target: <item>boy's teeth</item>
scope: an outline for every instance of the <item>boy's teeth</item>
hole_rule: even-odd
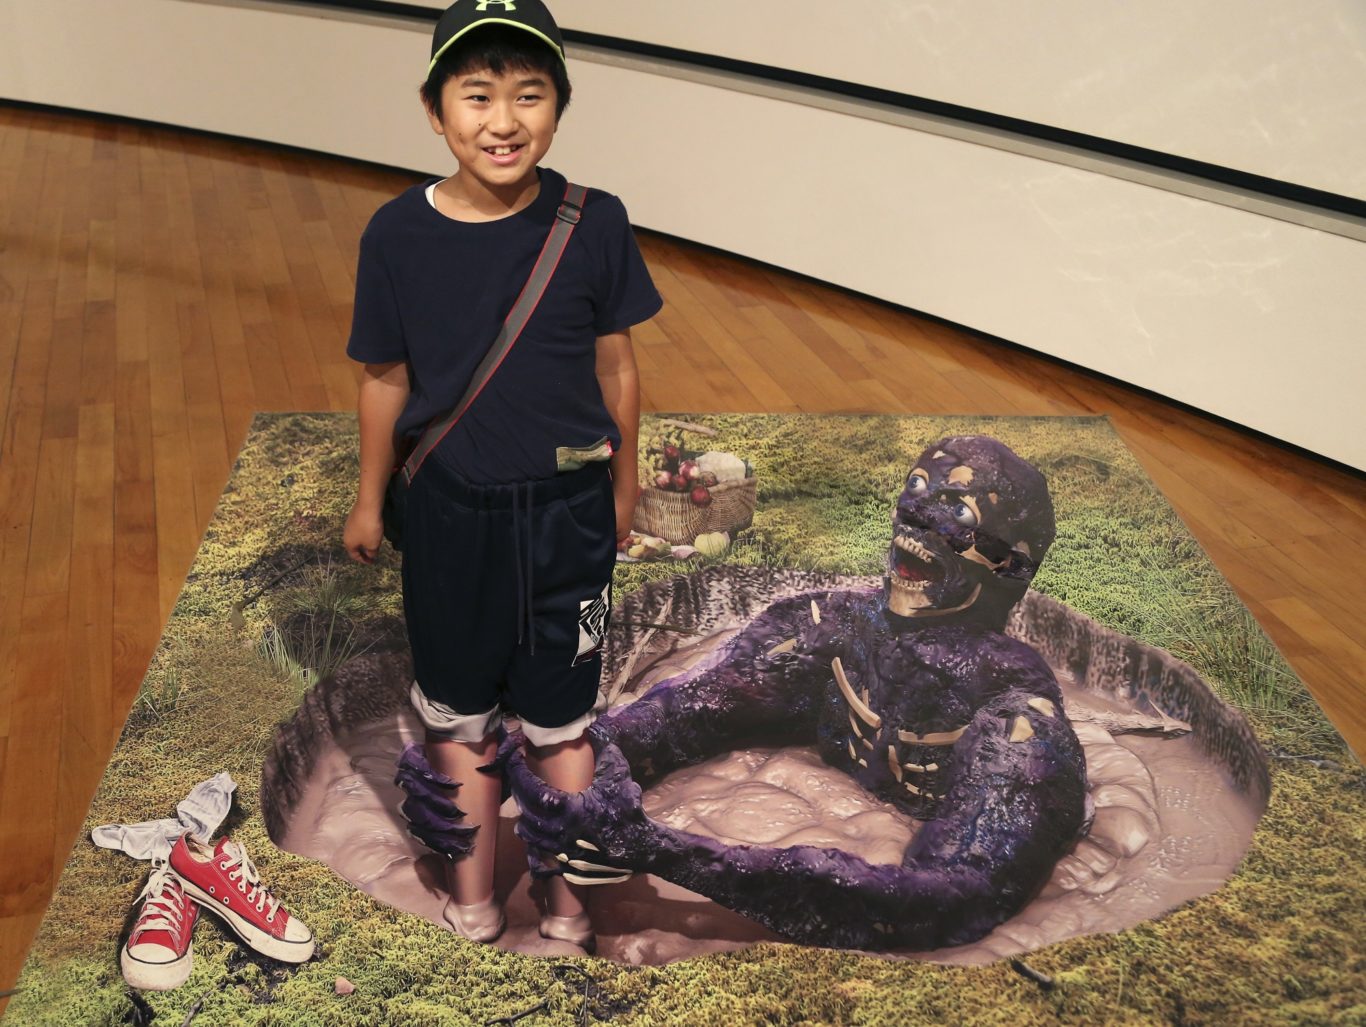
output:
[[[505,146],[500,146],[498,147],[489,148],[489,151],[495,155],[510,155],[517,147]]]

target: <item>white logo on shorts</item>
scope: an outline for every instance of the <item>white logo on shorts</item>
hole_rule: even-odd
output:
[[[600,651],[604,640],[610,613],[610,582],[598,597],[580,602],[578,650],[572,665],[577,665],[592,657]]]

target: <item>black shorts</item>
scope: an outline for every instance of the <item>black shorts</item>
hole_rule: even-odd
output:
[[[405,613],[416,678],[412,702],[429,731],[463,741],[479,741],[495,729],[504,712],[518,716],[530,742],[543,746],[578,737],[592,720],[601,675],[601,649],[610,615],[612,574],[615,562],[615,507],[608,465],[602,461],[547,479],[511,485],[479,485],[468,482],[430,458],[414,477],[407,496],[402,573]]]

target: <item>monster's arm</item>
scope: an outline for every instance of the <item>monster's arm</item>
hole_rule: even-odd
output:
[[[531,775],[517,752],[507,765],[523,809],[519,832],[534,847],[557,855],[572,880],[575,868],[608,865],[655,874],[739,912],[792,939],[810,944],[875,949],[899,947],[926,949],[976,940],[1014,913],[1039,889],[1078,835],[1084,820],[1085,774],[1081,748],[1060,710],[1031,692],[1012,690],[995,698],[979,711],[954,747],[955,776],[937,819],[926,824],[912,841],[900,865],[874,865],[840,850],[799,846],[780,849],[726,844],[650,821],[640,808],[640,791],[622,757],[609,745],[602,744],[594,787],[577,795],[555,792]]]
[[[819,592],[776,601],[728,642],[718,659],[700,669],[661,682],[638,699],[601,717],[593,727],[601,739],[618,745],[639,782],[647,783],[670,771],[743,746],[790,743],[794,738],[813,737],[820,695],[831,674],[830,661],[842,645],[835,626],[862,595],[852,592]]]

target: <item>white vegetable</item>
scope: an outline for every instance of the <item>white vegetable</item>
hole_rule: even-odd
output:
[[[703,454],[697,458],[697,464],[700,471],[713,473],[719,482],[745,480],[745,462],[740,458],[728,453],[716,451],[711,451]]]

